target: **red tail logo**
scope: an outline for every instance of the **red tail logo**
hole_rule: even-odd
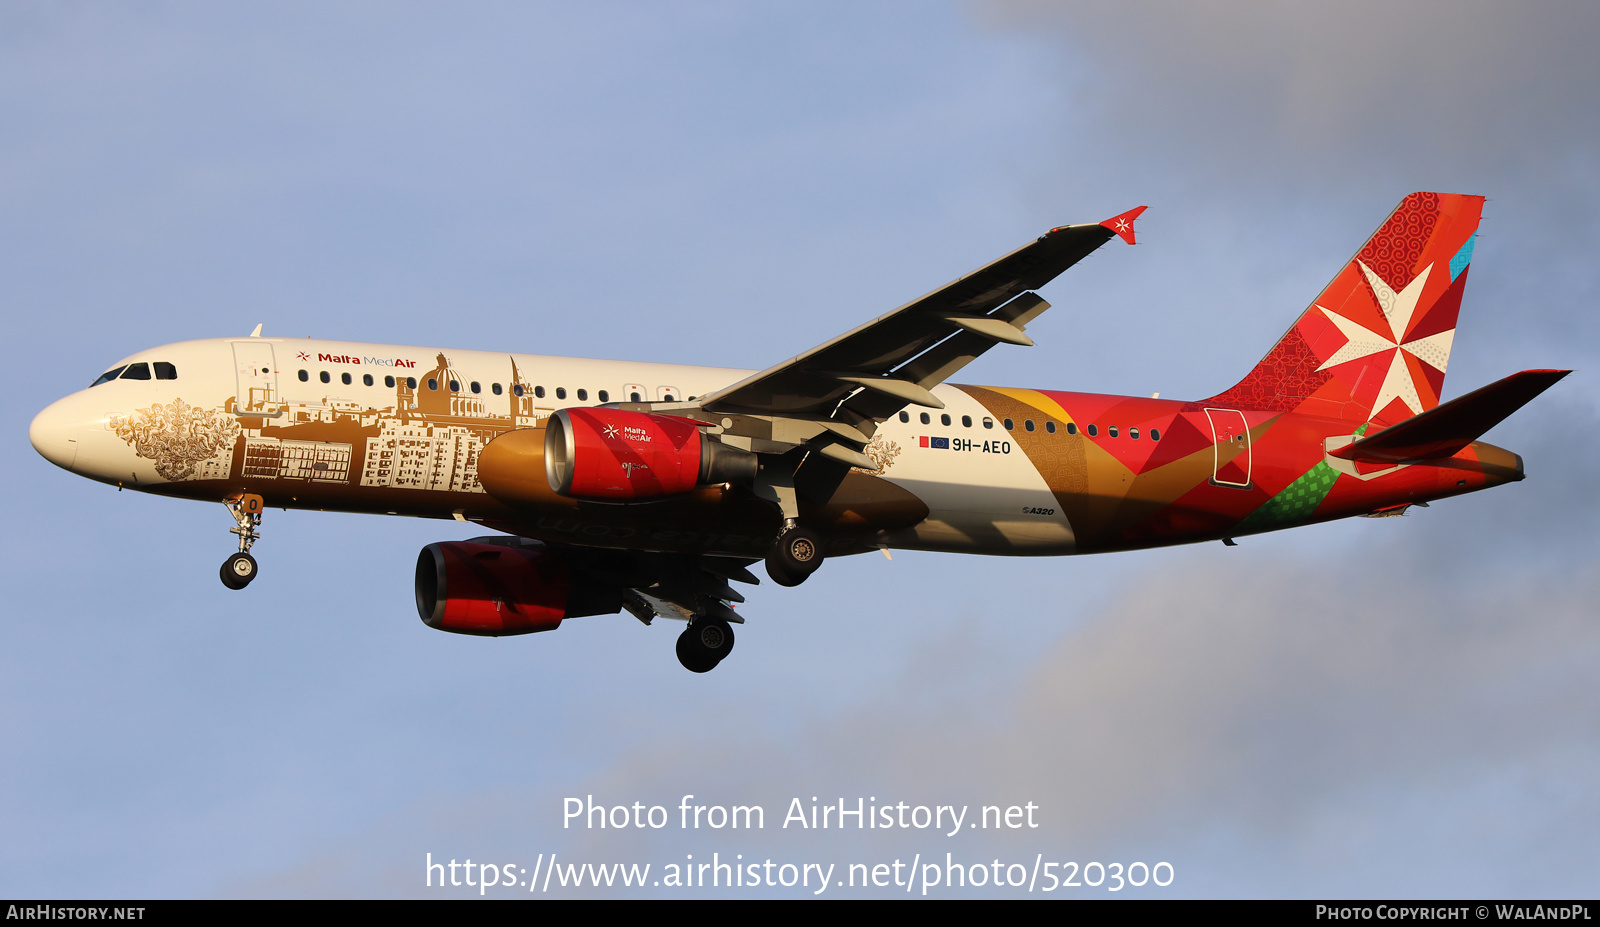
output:
[[[1438,406],[1483,201],[1483,197],[1416,192],[1407,197],[1250,374],[1230,390],[1206,401],[1213,404],[1297,412],[1389,425]]]

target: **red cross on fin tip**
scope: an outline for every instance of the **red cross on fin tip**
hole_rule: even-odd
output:
[[[1126,242],[1131,245],[1136,244],[1135,238],[1134,221],[1146,210],[1147,206],[1140,206],[1101,222],[1100,225],[1114,232]]]

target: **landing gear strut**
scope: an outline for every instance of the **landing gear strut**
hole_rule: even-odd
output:
[[[681,664],[692,672],[705,673],[716,667],[734,646],[734,635],[731,627],[724,619],[708,616],[702,616],[693,620],[677,640],[676,651]]]
[[[766,559],[766,565],[769,575],[777,584],[785,586],[798,586],[821,566],[824,558],[821,538],[816,534],[791,522],[780,535]]]
[[[220,579],[226,587],[236,590],[244,589],[256,576],[258,571],[257,563],[249,552],[251,547],[261,537],[256,529],[260,527],[264,504],[261,496],[253,494],[246,494],[223,501],[238,524],[229,531],[239,537],[239,551],[226,559],[220,568]]]

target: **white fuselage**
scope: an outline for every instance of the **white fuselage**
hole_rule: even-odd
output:
[[[29,434],[40,454],[66,469],[102,482],[201,497],[172,484],[191,480],[207,487],[232,479],[248,492],[251,475],[275,466],[273,478],[344,484],[358,501],[364,488],[482,494],[471,469],[478,449],[498,431],[535,426],[559,408],[623,402],[683,402],[737,382],[751,373],[735,369],[299,339],[244,338],[189,341],[138,352],[111,366],[124,375],[70,395],[39,413]],[[1074,536],[1045,480],[984,407],[958,387],[946,385],[933,390],[946,409],[911,411],[882,423],[873,444],[887,459],[880,476],[922,500],[930,512],[920,525],[884,537],[882,546],[1019,554],[1071,553]],[[228,436],[243,428],[248,442],[242,468]],[[381,513],[396,509],[374,493],[373,505],[340,506]],[[956,443],[937,451],[926,446],[930,434]],[[341,427],[361,431],[355,439],[336,434]],[[148,378],[129,378],[139,364]]]

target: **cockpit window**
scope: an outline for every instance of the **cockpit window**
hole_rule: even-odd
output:
[[[104,373],[91,383],[90,388],[94,387],[118,378],[127,367],[118,367]]]
[[[154,362],[153,366],[156,379],[161,380],[172,380],[177,378],[176,370],[173,364],[166,362]]]
[[[147,380],[151,379],[151,374],[148,363],[141,362],[128,365],[121,377],[124,379]]]

